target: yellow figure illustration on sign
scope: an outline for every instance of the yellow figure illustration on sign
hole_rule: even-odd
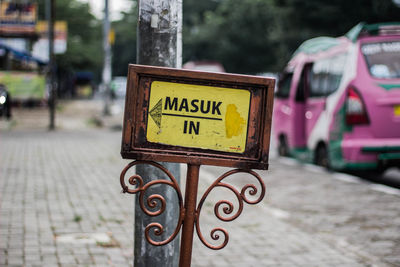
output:
[[[243,129],[243,128],[246,124],[246,120],[242,118],[238,112],[237,109],[236,105],[232,104],[229,104],[228,103],[225,118],[226,137],[231,138],[234,136],[237,136],[242,133]]]

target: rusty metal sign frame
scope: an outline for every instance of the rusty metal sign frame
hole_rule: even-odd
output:
[[[144,66],[131,64],[129,68],[121,151],[122,158],[150,161],[174,162],[201,165],[211,165],[250,169],[268,169],[269,145],[272,115],[273,95],[275,80],[270,78],[242,75],[181,70],[169,68]],[[240,154],[206,149],[182,147],[149,142],[146,137],[147,122],[149,118],[149,100],[152,81],[158,81],[185,84],[189,84],[247,90],[251,92],[246,147],[245,152]]]
[[[135,65],[129,65],[128,80],[123,129],[121,152],[122,157],[126,159],[135,159],[124,168],[119,178],[123,193],[138,194],[141,210],[148,216],[158,216],[164,212],[167,204],[165,198],[160,194],[149,194],[148,189],[154,186],[166,186],[175,190],[177,196],[179,208],[179,216],[176,227],[170,235],[163,240],[157,241],[151,237],[161,237],[165,231],[164,226],[159,223],[151,223],[145,227],[145,238],[151,245],[160,246],[170,243],[181,232],[180,256],[179,267],[190,267],[192,254],[194,229],[203,244],[211,249],[218,250],[223,248],[228,244],[229,234],[226,229],[219,227],[213,228],[209,234],[212,240],[221,243],[216,246],[207,241],[201,230],[200,223],[201,210],[210,192],[217,188],[224,188],[231,192],[237,200],[239,208],[235,209],[234,204],[227,200],[219,200],[214,206],[214,214],[220,221],[229,222],[239,217],[243,210],[245,204],[254,205],[262,201],[265,195],[265,184],[259,175],[250,169],[268,169],[268,163],[274,86],[275,80],[268,78],[240,75],[201,72]],[[247,134],[246,139],[246,147],[243,153],[235,153],[216,151],[209,149],[192,148],[153,143],[146,140],[146,127],[149,114],[149,100],[152,81],[157,81],[186,84],[190,84],[246,90],[251,91]],[[210,165],[232,167],[237,168],[227,172],[216,179],[208,188],[197,203],[197,199],[200,165]],[[183,198],[181,190],[174,176],[164,167],[155,161],[187,163],[187,171],[185,197]],[[150,165],[162,171],[169,178],[152,180],[144,184],[145,179],[137,174],[127,175],[131,168],[141,164]],[[256,182],[239,188],[229,183],[226,178],[236,174],[249,174]]]

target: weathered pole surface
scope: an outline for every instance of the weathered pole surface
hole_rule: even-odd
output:
[[[138,64],[158,66],[181,68],[182,62],[182,0],[160,0],[156,1],[152,0],[141,0],[139,3],[139,11],[137,53],[137,60]]]
[[[47,10],[48,32],[49,49],[48,78],[47,79],[49,96],[48,102],[49,108],[49,130],[55,130],[55,114],[56,108],[55,110],[57,99],[57,92],[55,82],[55,69],[54,46],[54,32],[55,10],[55,0],[47,0],[46,5]]]
[[[110,115],[111,89],[110,87],[111,85],[112,70],[111,69],[111,46],[109,38],[110,30],[109,7],[109,1],[105,0],[103,24],[103,38],[104,60],[103,71],[102,76],[102,80],[104,91],[104,102],[103,115]]]
[[[138,5],[139,13],[137,44],[137,64],[181,68],[182,62],[182,46],[181,42],[182,26],[182,0],[140,0]],[[167,235],[172,233],[175,229],[179,216],[179,206],[175,191],[167,187],[154,189],[151,193],[158,193],[164,196],[167,204],[167,208],[163,214],[154,218],[147,217],[141,209],[137,197],[135,207],[135,224],[134,247],[134,267],[157,266],[178,266],[179,258],[179,239],[178,237],[170,243],[164,246],[157,247],[150,244],[146,241],[144,230],[147,225],[152,222],[157,222],[164,226]],[[143,177],[145,183],[155,179],[167,178],[159,170],[143,164],[136,167],[136,173]],[[180,165],[175,163],[163,163],[164,166],[172,173],[179,183],[180,179]]]

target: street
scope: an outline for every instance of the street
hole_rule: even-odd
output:
[[[110,118],[100,119],[101,103],[94,101],[63,102],[57,118],[59,127],[55,132],[47,132],[47,110],[42,108],[27,110],[16,110],[13,122],[0,121],[0,266],[133,266],[133,241],[134,195],[122,194],[119,179],[120,172],[129,161],[120,158],[121,133],[118,125],[122,119],[120,113]],[[218,188],[208,197],[201,214],[201,231],[206,240],[214,245],[222,240],[212,241],[209,232],[216,227],[225,227],[230,236],[227,246],[223,250],[214,251],[204,246],[195,233],[192,263],[194,267],[209,266],[400,266],[400,189],[374,184],[350,175],[328,172],[318,167],[301,164],[292,159],[276,157],[276,153],[272,150],[269,171],[258,171],[266,185],[266,196],[260,204],[254,205],[245,204],[243,212],[236,220],[226,223],[218,220],[214,214],[214,205],[218,200],[229,199],[237,210],[237,202],[231,191]],[[214,180],[229,168],[203,166],[200,171],[199,198]],[[240,174],[228,179],[236,187],[240,188],[255,181]],[[182,178],[186,167],[182,166]]]
[[[363,179],[376,183],[387,185],[387,186],[396,188],[400,189],[400,169],[398,168],[390,168],[381,174],[371,173],[366,172],[362,173],[357,173],[353,174]]]

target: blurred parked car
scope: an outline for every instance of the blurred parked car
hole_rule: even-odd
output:
[[[83,71],[81,72],[77,72],[75,73],[74,82],[74,86],[73,93],[74,97],[81,98],[91,98],[94,94],[94,89],[93,80],[94,74],[91,72],[87,71]]]
[[[0,117],[4,116],[8,119],[12,118],[11,117],[11,98],[9,93],[5,86],[2,84],[0,84]]]
[[[306,41],[297,49],[280,78],[274,106],[274,133],[279,145],[279,155],[290,155],[309,162],[339,170],[384,170],[391,166],[400,166],[400,22],[396,23],[360,24],[355,27],[345,36],[339,38],[319,37]]]
[[[213,61],[190,61],[186,63],[185,63],[182,68],[185,69],[195,70],[213,72],[225,72],[225,70],[221,63]]]

